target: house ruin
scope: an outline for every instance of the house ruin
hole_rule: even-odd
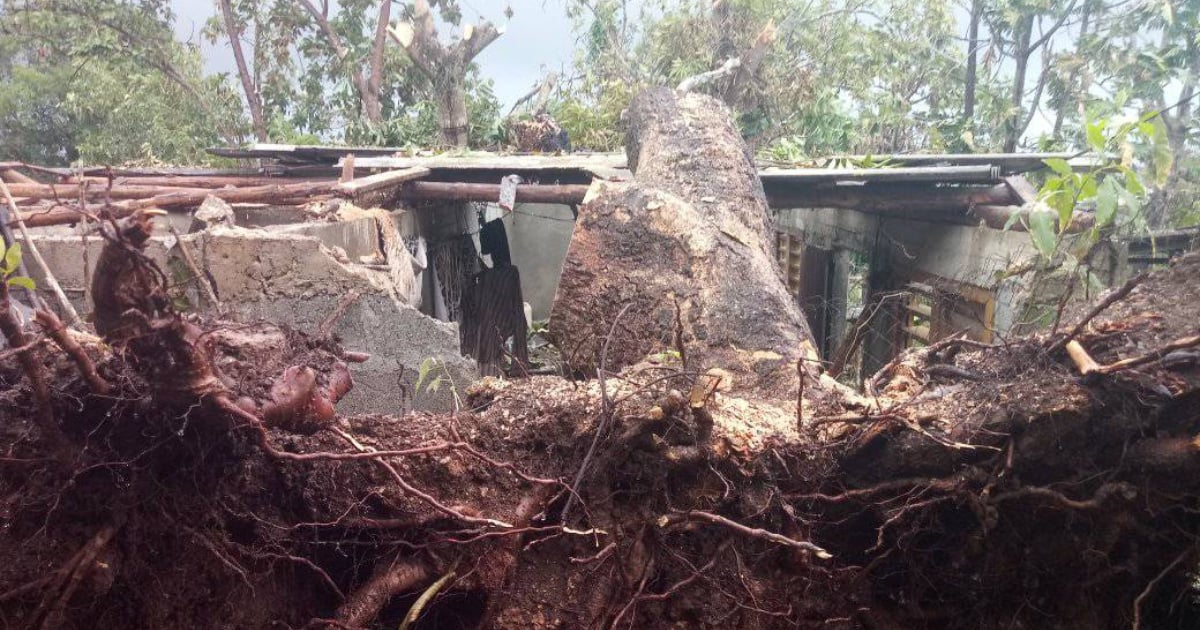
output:
[[[86,218],[61,204],[60,199],[84,199],[87,207],[164,207],[170,214],[149,252],[170,274],[188,309],[217,309],[242,321],[265,320],[306,328],[333,316],[344,343],[374,356],[356,371],[357,387],[343,405],[348,412],[389,412],[407,408],[450,409],[457,392],[420,387],[432,365],[449,383],[468,383],[479,373],[476,364],[461,357],[467,335],[447,324],[462,320],[461,300],[471,276],[493,264],[480,238],[481,226],[500,218],[529,324],[549,317],[577,209],[594,180],[621,181],[630,177],[624,154],[407,156],[395,149],[254,145],[247,148],[213,150],[216,155],[256,166],[232,169],[28,169],[50,185],[6,170],[32,236],[68,297],[83,307],[91,266],[103,243]],[[904,349],[957,334],[988,342],[1034,323],[1037,312],[1027,273],[1038,257],[1020,218],[1032,208],[1037,195],[1023,175],[1054,155],[981,155],[893,156],[865,168],[850,160],[801,168],[760,164],[760,180],[774,214],[779,268],[812,327],[820,355],[839,373],[872,374]],[[1123,274],[1123,256],[1113,255],[1105,264],[1110,284]],[[507,180],[516,203],[499,207]],[[41,288],[47,286],[39,269],[30,270]],[[1086,227],[1089,215],[1077,212],[1076,223]]]

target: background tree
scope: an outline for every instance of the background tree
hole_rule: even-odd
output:
[[[7,157],[61,165],[79,159],[94,163],[115,163],[132,159],[184,163],[205,160],[204,149],[215,144],[240,141],[244,130],[238,105],[220,77],[204,77],[198,50],[175,41],[171,28],[172,17],[166,3],[160,0],[74,0],[67,2],[34,0],[6,3],[0,16],[0,151]]]
[[[405,23],[393,0],[346,0],[336,4],[306,0],[274,0],[267,2],[220,0],[220,16],[212,18],[204,31],[211,41],[229,41],[252,120],[255,106],[261,108],[262,128],[255,133],[258,138],[292,142],[341,141],[358,144],[435,146],[441,144],[459,145],[439,139],[441,102],[456,103],[466,118],[464,138],[474,129],[481,144],[488,142],[499,108],[488,82],[480,78],[468,59],[461,64],[435,64],[432,75],[401,48],[388,40],[388,25]],[[440,19],[453,26],[462,19],[454,2],[437,2]],[[422,5],[429,16],[430,5],[418,1],[408,13],[418,15]],[[240,47],[250,50],[237,62]],[[442,75],[455,77],[448,82],[441,82]]]
[[[439,40],[430,3],[425,0],[414,0],[411,20],[397,24],[391,31],[394,38],[401,45],[415,65],[431,82],[433,95],[436,102],[442,142],[453,147],[467,147],[470,133],[466,80],[471,61],[504,31],[485,21],[479,25],[467,24],[462,30],[461,39],[449,45],[443,45]],[[451,9],[454,15],[444,15],[448,20],[456,23],[461,20],[461,15]],[[443,10],[453,6],[443,2]]]

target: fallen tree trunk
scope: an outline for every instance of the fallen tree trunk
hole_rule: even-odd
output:
[[[773,400],[795,400],[797,361],[817,359],[815,344],[796,303],[783,284],[774,258],[767,203],[754,165],[726,111],[699,97],[678,99],[668,90],[644,92],[627,109],[630,148],[628,158],[637,180],[632,183],[596,182],[581,207],[550,317],[550,329],[571,368],[590,377],[600,368],[615,372],[651,354],[675,351],[686,368],[688,361],[738,372],[735,385],[770,389]],[[620,320],[596,317],[597,313],[624,313]],[[815,361],[805,369],[815,375]]]
[[[638,97],[631,107],[637,182],[597,185],[581,212],[556,310],[570,293],[595,304],[590,319],[565,311],[592,334],[578,337],[595,349],[596,378],[574,381],[552,377],[455,385],[465,407],[459,414],[334,418],[327,413],[345,387],[343,352],[331,339],[260,326],[188,319],[173,311],[165,282],[139,250],[146,229],[139,219],[124,221],[105,252],[95,320],[106,344],[89,343],[88,354],[109,392],[93,392],[75,354],[45,354],[39,363],[0,357],[1,462],[0,615],[9,626],[190,627],[396,627],[414,617],[418,627],[559,628],[1068,628],[1189,627],[1188,572],[1194,565],[1200,509],[1200,458],[1195,439],[1200,372],[1191,346],[1200,258],[1189,258],[1145,281],[1071,339],[1112,371],[1080,376],[1054,338],[1017,340],[995,347],[951,339],[904,356],[871,380],[877,396],[858,397],[823,379],[806,357],[808,336],[776,273],[759,269],[767,252],[765,202],[738,155],[742,147],[723,107],[708,98],[658,93]],[[46,457],[54,432],[71,457]],[[39,376],[55,380],[39,397],[30,385]]]

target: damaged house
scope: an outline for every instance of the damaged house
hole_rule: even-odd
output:
[[[369,348],[373,357],[356,372],[356,389],[343,404],[350,411],[384,413],[407,408],[450,409],[455,393],[418,387],[431,368],[450,383],[468,383],[479,374],[553,373],[571,369],[570,361],[529,364],[529,327],[550,318],[577,211],[593,181],[626,181],[632,177],[623,154],[406,156],[390,148],[256,145],[212,152],[256,166],[238,169],[29,169],[55,183],[42,184],[12,169],[6,171],[28,227],[70,300],[83,306],[87,300],[89,257],[78,255],[84,242],[93,261],[103,242],[86,219],[55,200],[86,198],[90,208],[108,202],[125,211],[152,206],[166,208],[171,215],[147,252],[171,272],[177,293],[190,309],[211,309],[246,321],[266,320],[299,327],[318,326],[328,316],[347,346]],[[1044,160],[1061,154],[893,156],[882,167],[826,166],[800,169],[761,164],[759,175],[775,220],[776,252],[784,279],[811,325],[819,354],[836,373],[872,374],[903,350],[961,333],[985,343],[1038,324],[1037,306],[1053,305],[1056,295],[1033,295],[1029,272],[1037,256],[1019,216],[1035,206],[1036,193],[1021,174],[1041,168]],[[1123,259],[1115,252],[1100,264],[1111,284],[1121,279]],[[1074,230],[1088,226],[1089,216],[1082,213]],[[540,347],[552,334],[532,340]]]

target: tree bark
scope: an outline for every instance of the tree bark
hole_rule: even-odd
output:
[[[983,0],[972,0],[971,10],[967,36],[967,61],[964,91],[964,98],[963,121],[968,129],[972,129],[975,115],[975,103],[976,99],[979,37],[979,28],[983,10]]]
[[[464,79],[461,73],[442,75],[435,89],[438,107],[439,124],[442,142],[448,147],[465,148],[469,145],[469,114],[466,103],[466,91]]]
[[[1023,106],[1029,59],[1032,53],[1030,46],[1034,17],[1030,15],[1023,15],[1019,20],[1014,39],[1014,63],[1015,67],[1010,89],[1010,111],[1005,123],[1005,129],[1003,149],[1006,153],[1014,152],[1019,141],[1021,133],[1020,124],[1024,117],[1024,111]]]
[[[416,0],[413,5],[413,19],[389,30],[390,34],[404,49],[416,67],[432,81],[438,106],[438,114],[443,142],[452,147],[465,148],[469,143],[469,116],[466,105],[465,75],[472,60],[502,33],[495,26],[486,22],[478,26],[468,25],[461,40],[448,47],[440,42],[429,2],[425,0]]]
[[[635,174],[635,183],[595,183],[581,208],[551,313],[550,330],[565,352],[564,359],[577,371],[589,375],[599,368],[616,371],[656,352],[679,352],[696,365],[757,370],[757,378],[733,378],[737,385],[773,388],[778,396],[794,387],[797,361],[817,359],[813,339],[795,301],[779,280],[766,198],[755,167],[725,106],[710,97],[694,94],[679,96],[664,88],[639,94],[627,109],[629,163]],[[595,313],[616,313],[626,309],[620,320],[595,318]],[[762,282],[741,282],[746,278],[763,278]]]
[[[229,39],[231,47],[251,118],[255,137],[261,142],[268,140],[268,134],[263,112],[261,95],[252,77],[244,55],[240,37],[242,33],[236,22],[232,9],[230,0],[220,0],[218,4],[221,12],[226,33]]]
[[[364,106],[368,119],[374,122],[380,122],[383,118],[381,99],[386,46],[391,17],[391,5],[394,0],[381,0],[376,29],[370,60],[366,94],[364,100]]]

